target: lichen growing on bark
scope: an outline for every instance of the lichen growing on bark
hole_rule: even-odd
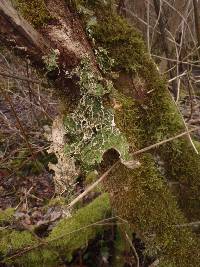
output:
[[[78,76],[81,95],[81,98],[75,110],[64,118],[64,124],[66,131],[68,141],[65,150],[67,156],[73,157],[81,162],[83,167],[87,169],[101,163],[103,155],[109,149],[113,148],[119,152],[120,158],[124,161],[130,161],[131,157],[129,153],[129,146],[126,139],[116,126],[114,118],[114,112],[112,108],[104,105],[104,95],[110,93],[113,87],[111,82],[98,77],[98,74],[93,72],[87,58],[70,74]]]

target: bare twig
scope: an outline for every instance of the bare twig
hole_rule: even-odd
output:
[[[146,10],[147,14],[147,46],[149,54],[150,54],[150,1],[147,1],[146,4],[146,8],[147,12]]]
[[[196,127],[192,129],[185,132],[179,134],[175,136],[159,142],[155,144],[149,146],[134,152],[133,151],[133,155],[137,155],[148,151],[152,149],[157,148],[159,146],[174,140],[184,136],[187,135],[189,135],[187,134],[195,131],[200,130],[200,127]]]
[[[90,192],[99,184],[104,180],[107,176],[114,168],[119,162],[119,160],[109,168],[100,178],[91,185],[83,192],[68,205],[68,208],[71,208],[72,207]]]
[[[187,227],[200,226],[200,221],[195,221],[197,222],[192,222],[178,225],[174,225],[178,228],[185,227]]]
[[[200,67],[200,65],[196,64],[197,63],[200,61],[185,61],[179,60],[178,63],[181,63],[187,65],[198,67]],[[158,57],[156,58],[164,59],[168,61],[175,62],[177,62],[177,59],[169,58],[153,54],[151,55],[154,57]]]
[[[180,115],[184,124],[185,128],[187,132],[187,134],[189,141],[191,144],[196,154],[200,154],[199,153],[196,147],[195,146],[193,141],[190,135],[190,133],[187,125],[179,108],[176,102],[173,97],[172,95],[172,99],[175,104]]]
[[[125,235],[128,242],[134,253],[135,259],[136,259],[136,263],[137,265],[135,266],[140,267],[140,264],[139,257],[135,248],[128,234],[127,233],[126,231],[125,234]]]
[[[48,84],[43,82],[39,80],[32,79],[25,77],[20,76],[13,74],[0,71],[0,75],[7,78],[13,78],[19,80],[33,83],[38,84],[40,84],[44,86],[48,86]]]
[[[159,27],[161,34],[161,39],[163,46],[163,50],[165,54],[166,58],[170,58],[170,55],[171,53],[167,42],[166,27],[165,25],[163,16],[161,14],[161,0],[153,0],[155,10],[157,17]],[[177,92],[176,83],[174,79],[172,82],[172,92],[175,97],[177,96]],[[171,64],[174,64],[170,61],[167,61],[167,65],[168,69],[172,69],[173,65]],[[171,80],[174,76],[174,71],[172,70],[169,73]]]
[[[194,37],[190,27],[185,18],[177,9],[166,0],[161,0],[165,3],[173,10],[180,16],[185,23],[188,28],[189,32],[190,32],[191,38],[195,46],[196,46],[195,38]]]

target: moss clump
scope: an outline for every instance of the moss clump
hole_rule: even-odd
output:
[[[109,200],[107,194],[103,194],[87,206],[84,208],[80,209],[70,218],[61,220],[58,225],[54,228],[52,232],[47,239],[51,246],[54,250],[59,251],[59,254],[65,259],[69,261],[72,257],[74,251],[80,248],[86,247],[89,241],[94,238],[97,234],[103,231],[102,226],[98,226],[98,222],[95,226],[95,223],[108,217],[110,209],[109,206]],[[63,236],[63,238],[58,238]]]
[[[32,24],[33,26],[38,27],[42,26],[50,21],[52,18],[47,8],[44,0],[15,0],[15,4],[16,6],[19,10],[24,18]]]
[[[7,264],[11,264],[14,262],[20,265],[21,266],[31,266],[29,267],[36,266],[33,264],[37,264],[38,266],[42,266],[42,264],[41,264],[44,260],[43,255],[39,251],[35,252],[34,250],[25,254],[15,258],[14,260],[8,258],[10,257],[8,256],[13,254],[11,253],[16,253],[20,251],[22,251],[30,247],[39,245],[39,240],[30,233],[30,232],[26,231],[22,231],[22,232],[14,230],[2,230],[4,231],[0,231],[0,252],[2,261],[4,262],[4,257],[8,257],[6,261]]]
[[[199,178],[200,172],[200,156],[194,152],[194,150],[190,144],[187,139],[183,138],[182,140],[174,141],[169,144],[163,146],[159,148],[156,152],[160,154],[161,158],[164,162],[166,177],[170,180],[179,182],[178,190],[178,194],[180,206],[185,212],[187,216],[191,221],[199,219],[200,211],[200,199],[199,195],[200,189],[200,182]]]
[[[8,223],[12,220],[14,213],[14,209],[12,208],[8,208],[5,210],[0,210],[0,225],[3,225],[4,223]]]
[[[141,238],[145,241],[146,251],[148,255],[152,255],[158,257],[163,264],[162,266],[186,267],[191,266],[197,266],[200,264],[199,251],[199,245],[194,235],[186,228],[180,228],[176,226],[186,221],[177,207],[175,199],[171,194],[166,184],[157,170],[150,155],[146,155],[140,158],[141,165],[142,166],[134,170],[127,169],[125,166],[120,165],[115,169],[110,177],[104,182],[107,189],[112,195],[112,204],[116,211],[118,216],[126,220],[131,223],[135,232],[139,234]],[[172,265],[164,265],[167,262]]]
[[[19,264],[19,266],[25,266],[29,267],[36,266],[55,266],[63,261],[70,260],[73,254],[77,249],[85,247],[91,239],[95,238],[98,233],[105,231],[103,226],[97,223],[110,215],[110,208],[108,196],[106,193],[97,198],[87,206],[80,209],[70,218],[62,219],[52,231],[47,238],[41,239],[37,238],[33,233],[26,231],[9,230],[5,229],[0,232],[0,255],[3,262],[10,264]],[[11,258],[13,254],[18,256]]]

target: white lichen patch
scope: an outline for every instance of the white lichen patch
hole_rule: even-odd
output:
[[[62,118],[58,117],[54,120],[52,127],[52,130],[51,137],[49,138],[52,143],[49,150],[48,149],[48,153],[53,153],[56,155],[58,163],[56,164],[49,163],[49,169],[53,170],[55,174],[54,175],[55,190],[56,194],[61,194],[66,191],[72,191],[73,186],[75,179],[76,178],[78,174],[78,170],[76,169],[75,162],[74,158],[66,155],[64,151],[64,147],[66,142],[65,139],[65,130],[63,126],[63,122]]]

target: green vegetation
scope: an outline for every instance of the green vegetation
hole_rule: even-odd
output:
[[[109,55],[114,59],[114,70],[119,72],[119,78],[113,82],[116,90],[113,96],[119,104],[119,108],[115,110],[115,124],[126,137],[133,150],[141,148],[175,135],[185,130],[181,117],[178,113],[165,84],[165,80],[161,77],[154,63],[149,57],[140,35],[122,19],[106,7],[100,9],[98,2],[96,6],[92,6],[96,23],[92,25],[90,31],[97,47],[101,46],[108,51]],[[146,253],[159,257],[161,266],[199,266],[199,245],[197,240],[190,230],[176,226],[186,221],[176,203],[175,198],[169,190],[165,178],[161,176],[154,163],[153,157],[148,154],[140,158],[142,166],[138,169],[132,171],[121,165],[105,184],[106,188],[112,194],[112,203],[118,215],[127,220],[132,224],[135,232],[139,234],[146,244]],[[172,142],[172,146],[167,144],[156,150],[152,151],[152,155],[158,155],[164,162],[168,179],[172,177],[182,183],[187,179],[187,186],[188,194],[184,195],[184,205],[179,204],[187,216],[188,213],[198,214],[198,197],[197,193],[200,185],[198,170],[199,156],[195,155],[186,137]],[[181,161],[182,172],[179,171],[179,162],[177,158]],[[172,167],[168,169],[167,164],[169,160]],[[191,204],[191,196],[196,197]],[[189,171],[184,172],[185,166]],[[91,9],[91,4],[86,6]]]
[[[110,214],[110,208],[108,196],[107,194],[103,194],[98,197],[88,205],[80,209],[69,218],[61,219],[59,223],[53,229],[47,238],[41,239],[36,237],[33,233],[26,231],[11,230],[5,229],[0,230],[0,254],[2,258],[5,257],[5,263],[17,263],[21,266],[43,266],[55,266],[56,263],[60,263],[64,260],[71,261],[74,251],[81,248],[86,247],[88,243],[91,239],[95,238],[97,234],[105,230],[105,229],[102,225],[98,225],[98,222],[107,218]],[[15,257],[9,259],[9,256],[18,253],[19,250],[22,253]]]
[[[126,161],[130,160],[129,149],[126,139],[115,125],[113,109],[104,105],[104,95],[110,92],[113,88],[111,82],[99,78],[97,74],[92,71],[87,58],[72,72],[72,75],[76,75],[79,79],[79,84],[81,92],[81,99],[80,99],[77,107],[74,112],[65,116],[64,123],[68,139],[68,143],[66,145],[65,151],[68,156],[72,156],[81,161],[84,168],[87,169],[101,163],[103,154],[108,150],[112,148],[116,149],[119,153],[121,158]]]
[[[113,70],[119,71],[119,78],[114,81],[114,85],[118,92],[114,96],[122,106],[123,111],[116,109],[115,118],[116,125],[129,141],[130,146],[139,149],[176,135],[185,131],[185,127],[174,103],[166,87],[165,79],[159,73],[154,62],[150,59],[143,41],[135,29],[129,25],[124,19],[117,16],[115,12],[111,12],[108,8],[97,2],[96,6],[92,6],[95,12],[92,16],[96,18],[96,23],[91,26],[91,30],[92,36],[95,40],[96,45],[102,47],[108,51],[110,57],[114,59],[114,66]],[[200,171],[199,167],[200,157],[194,151],[186,137],[182,138],[162,146],[152,152],[153,155],[159,156],[164,162],[167,179],[179,182],[184,189],[184,199],[179,200],[179,204],[189,219],[199,219],[199,199],[200,179],[199,181]],[[92,5],[87,5],[88,9]],[[101,5],[101,10],[98,5]]]
[[[116,149],[122,158],[129,159],[129,150],[133,151],[175,135],[184,131],[184,126],[175,106],[167,89],[164,78],[160,76],[156,66],[150,58],[139,34],[110,8],[110,1],[91,1],[76,1],[76,6],[84,18],[87,33],[95,48],[97,59],[101,72],[105,76],[112,71],[119,72],[119,77],[112,82],[92,72],[87,58],[70,74],[79,78],[80,99],[76,108],[64,118],[67,139],[66,150],[66,155],[75,157],[82,167],[92,171],[102,160],[103,154],[111,148]],[[199,156],[195,154],[186,137],[160,147],[138,158],[142,165],[136,169],[129,169],[120,163],[104,183],[105,189],[110,193],[112,206],[119,217],[128,221],[134,232],[138,234],[145,243],[146,249],[145,253],[160,260],[158,266],[169,267],[191,267],[200,265],[199,241],[190,229],[179,226],[187,222],[184,216],[195,219],[199,217],[200,161]],[[70,261],[77,249],[87,246],[88,241],[93,238],[105,228],[93,224],[109,215],[109,206],[108,195],[104,194],[85,207],[80,209],[70,218],[62,219],[40,246],[42,250],[38,250],[38,245],[42,242],[29,232],[20,232],[9,230],[2,230],[2,243],[0,247],[1,252],[4,256],[30,245],[37,247],[34,251],[28,252],[16,262],[30,265],[36,262],[41,266],[51,261],[55,263],[64,260]],[[184,196],[176,199],[168,187],[169,179],[177,181],[184,187]],[[164,163],[165,174],[161,174],[155,163],[154,156],[158,156]],[[110,102],[106,107],[104,101],[107,94],[117,103],[117,108],[111,108]],[[122,250],[124,243],[115,249]]]
[[[177,206],[174,198],[168,188],[166,183],[163,179],[156,167],[152,159],[151,155],[145,155],[140,158],[141,166],[134,170],[128,169],[124,165],[119,165],[112,174],[105,182],[104,185],[109,192],[114,192],[111,203],[118,216],[128,221],[132,226],[134,232],[136,232],[145,243],[146,251],[148,255],[154,256],[160,260],[160,266],[179,266],[183,267],[190,266],[199,266],[199,245],[198,241],[188,228],[177,227],[181,224],[186,222]]]
[[[52,18],[48,11],[44,0],[14,0],[14,3],[18,10],[21,12],[22,16],[34,26],[36,27],[40,27],[44,25],[49,22]]]
[[[0,210],[0,226],[6,223],[10,223],[11,222],[13,218],[14,210],[13,208],[8,208],[5,210]]]

